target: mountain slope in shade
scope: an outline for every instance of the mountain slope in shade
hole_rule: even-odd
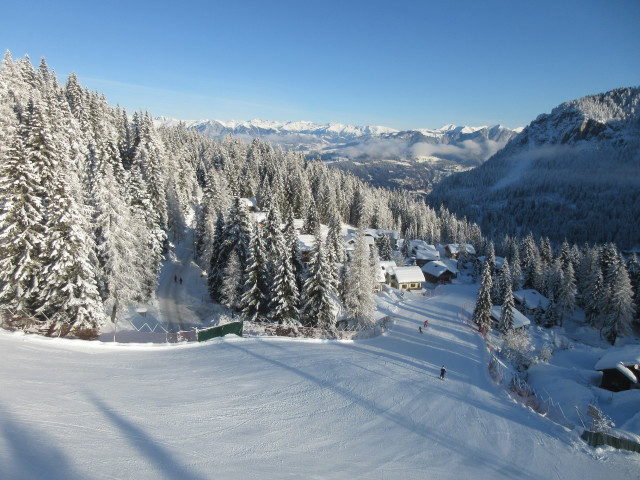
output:
[[[478,221],[485,232],[508,233],[532,231],[535,235],[545,235],[557,241],[565,239],[576,242],[600,242],[613,241],[625,248],[635,248],[640,242],[640,228],[637,221],[640,215],[640,87],[618,89],[564,103],[548,114],[542,114],[499,152],[478,168],[453,175],[440,183],[428,198],[435,204],[442,203],[457,213]]]
[[[391,188],[404,188],[425,193],[431,190],[432,185],[454,172],[466,170],[481,164],[500,149],[519,132],[499,125],[478,127],[447,125],[438,129],[422,129],[401,131],[381,126],[354,126],[335,123],[320,125],[309,122],[278,122],[255,120],[241,122],[212,120],[182,121],[187,128],[199,131],[210,137],[220,139],[227,135],[232,135],[247,141],[257,137],[288,149],[301,151],[311,158],[319,157],[330,162],[337,168],[349,171],[376,186]],[[158,116],[156,124],[175,125],[181,121]]]

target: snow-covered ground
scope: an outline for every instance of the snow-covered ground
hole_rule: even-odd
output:
[[[497,478],[554,479],[638,478],[640,455],[609,449],[591,449],[579,439],[580,429],[566,430],[511,400],[492,380],[487,369],[488,351],[480,335],[461,320],[460,309],[476,298],[473,286],[450,286],[431,298],[408,294],[403,299],[388,291],[379,298],[380,309],[396,318],[391,330],[377,338],[359,341],[330,341],[229,336],[200,344],[165,345],[151,344],[126,344],[45,338],[5,332],[0,333],[2,387],[0,391],[0,479],[72,479],[341,478],[358,479]],[[448,368],[445,382],[438,378],[442,363]],[[430,324],[421,335],[417,329],[427,318]]]
[[[564,401],[571,428],[563,428],[511,399],[491,378],[487,366],[490,357],[484,339],[463,320],[476,297],[475,285],[441,286],[431,298],[387,289],[377,297],[379,313],[395,319],[386,334],[366,340],[340,341],[228,336],[199,344],[123,343],[159,340],[126,327],[129,323],[208,325],[218,312],[206,305],[206,280],[190,257],[188,239],[176,247],[163,267],[156,299],[143,317],[132,310],[129,320],[119,322],[116,343],[108,328],[98,342],[40,337],[0,331],[0,377],[0,479],[223,479],[282,478],[409,479],[439,478],[610,479],[640,477],[640,455],[608,448],[591,449],[580,438],[579,417],[568,405],[583,407],[598,400],[591,364],[598,358],[599,347],[579,347],[558,351],[550,364],[539,364],[531,370],[531,383]],[[616,400],[600,399],[604,410],[629,432],[639,433],[637,405],[639,391],[622,393]],[[445,381],[438,379],[442,364],[448,369]],[[429,321],[422,335],[417,328]]]

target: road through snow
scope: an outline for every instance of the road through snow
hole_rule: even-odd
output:
[[[378,338],[356,341],[329,341],[263,337],[241,338],[232,335],[200,344],[170,345],[122,345],[0,333],[2,388],[0,392],[0,478],[93,479],[129,478],[144,479],[271,479],[275,478],[336,479],[587,479],[638,478],[640,463],[636,454],[587,447],[578,437],[580,432],[566,430],[514,402],[492,382],[487,370],[488,354],[480,336],[460,320],[460,307],[475,298],[474,286],[449,286],[432,299],[408,294],[401,302],[393,293],[380,296],[380,309],[396,318],[390,330]],[[447,379],[438,379],[441,364],[447,366]],[[417,331],[426,318],[430,322],[424,334]]]
[[[202,326],[205,319],[200,311],[192,306],[203,304],[203,288],[204,280],[201,276],[201,272],[193,260],[193,231],[188,229],[185,239],[178,243],[167,255],[168,259],[164,262],[157,289],[158,307],[158,318],[166,327],[169,331],[176,332],[182,330],[187,330],[195,326]]]

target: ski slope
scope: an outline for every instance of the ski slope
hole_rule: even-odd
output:
[[[2,387],[0,391],[0,479],[266,479],[277,478],[388,479],[463,478],[486,479],[638,479],[640,463],[638,454],[588,447],[578,437],[580,431],[568,431],[514,402],[492,382],[487,370],[488,354],[480,336],[459,319],[460,308],[475,298],[474,286],[448,286],[436,297],[381,295],[378,308],[396,319],[385,335],[361,341],[330,341],[229,336],[200,344],[167,345],[88,342],[0,332]],[[448,368],[445,381],[438,379],[441,364]],[[427,318],[430,322],[422,336],[417,329]]]

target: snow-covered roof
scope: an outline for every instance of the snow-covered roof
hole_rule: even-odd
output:
[[[447,244],[444,248],[448,249],[451,254],[455,255],[464,250],[467,253],[471,255],[476,255],[476,251],[474,247],[470,244]]]
[[[249,208],[257,208],[257,202],[255,198],[240,198],[240,202],[244,207]]]
[[[394,268],[392,273],[396,278],[398,283],[414,283],[418,282],[421,283],[425,281],[424,275],[420,267],[414,266],[406,266],[404,267],[398,267]]]
[[[606,354],[596,363],[595,370],[605,370],[617,368],[617,365],[621,363],[623,366],[640,365],[640,345],[631,345],[617,349]]]
[[[250,215],[252,215],[254,222],[260,223],[265,221],[268,214],[268,212],[264,212],[260,211],[262,212],[251,212]]]
[[[390,271],[397,267],[396,262],[394,261],[380,261],[380,265],[382,270],[386,271]]]
[[[414,239],[410,241],[410,245],[411,249],[415,249],[426,248],[429,246],[426,241],[417,239]]]
[[[625,366],[620,362],[616,365],[616,369],[631,381],[632,383],[637,384],[638,380],[635,375],[630,369]]]
[[[518,309],[512,308],[513,316],[513,328],[518,328],[529,325],[530,321],[527,317],[517,310]],[[501,306],[492,306],[490,314],[492,318],[499,322],[502,316]]]
[[[351,233],[344,236],[343,235],[343,239],[347,247],[355,245],[357,234],[355,233]],[[367,235],[365,235],[365,239],[368,245],[371,246],[375,245],[375,241],[374,237]]]
[[[434,245],[427,245],[418,247],[415,251],[415,259],[427,260],[431,261],[440,259],[440,254]]]
[[[453,262],[447,262],[440,260],[436,260],[425,264],[422,268],[423,272],[430,275],[434,277],[439,277],[447,271],[453,274],[457,275],[459,270],[450,264]]]
[[[308,251],[312,250],[315,245],[315,236],[307,234],[298,234],[298,243],[300,251]]]
[[[378,229],[376,230],[377,236],[386,235],[395,240],[399,239],[398,238],[398,232],[397,230],[387,229]]]
[[[513,292],[513,296],[516,301],[521,304],[528,308],[533,309],[539,306],[544,312],[548,308],[549,300],[544,296],[535,290],[533,289],[524,289]]]

